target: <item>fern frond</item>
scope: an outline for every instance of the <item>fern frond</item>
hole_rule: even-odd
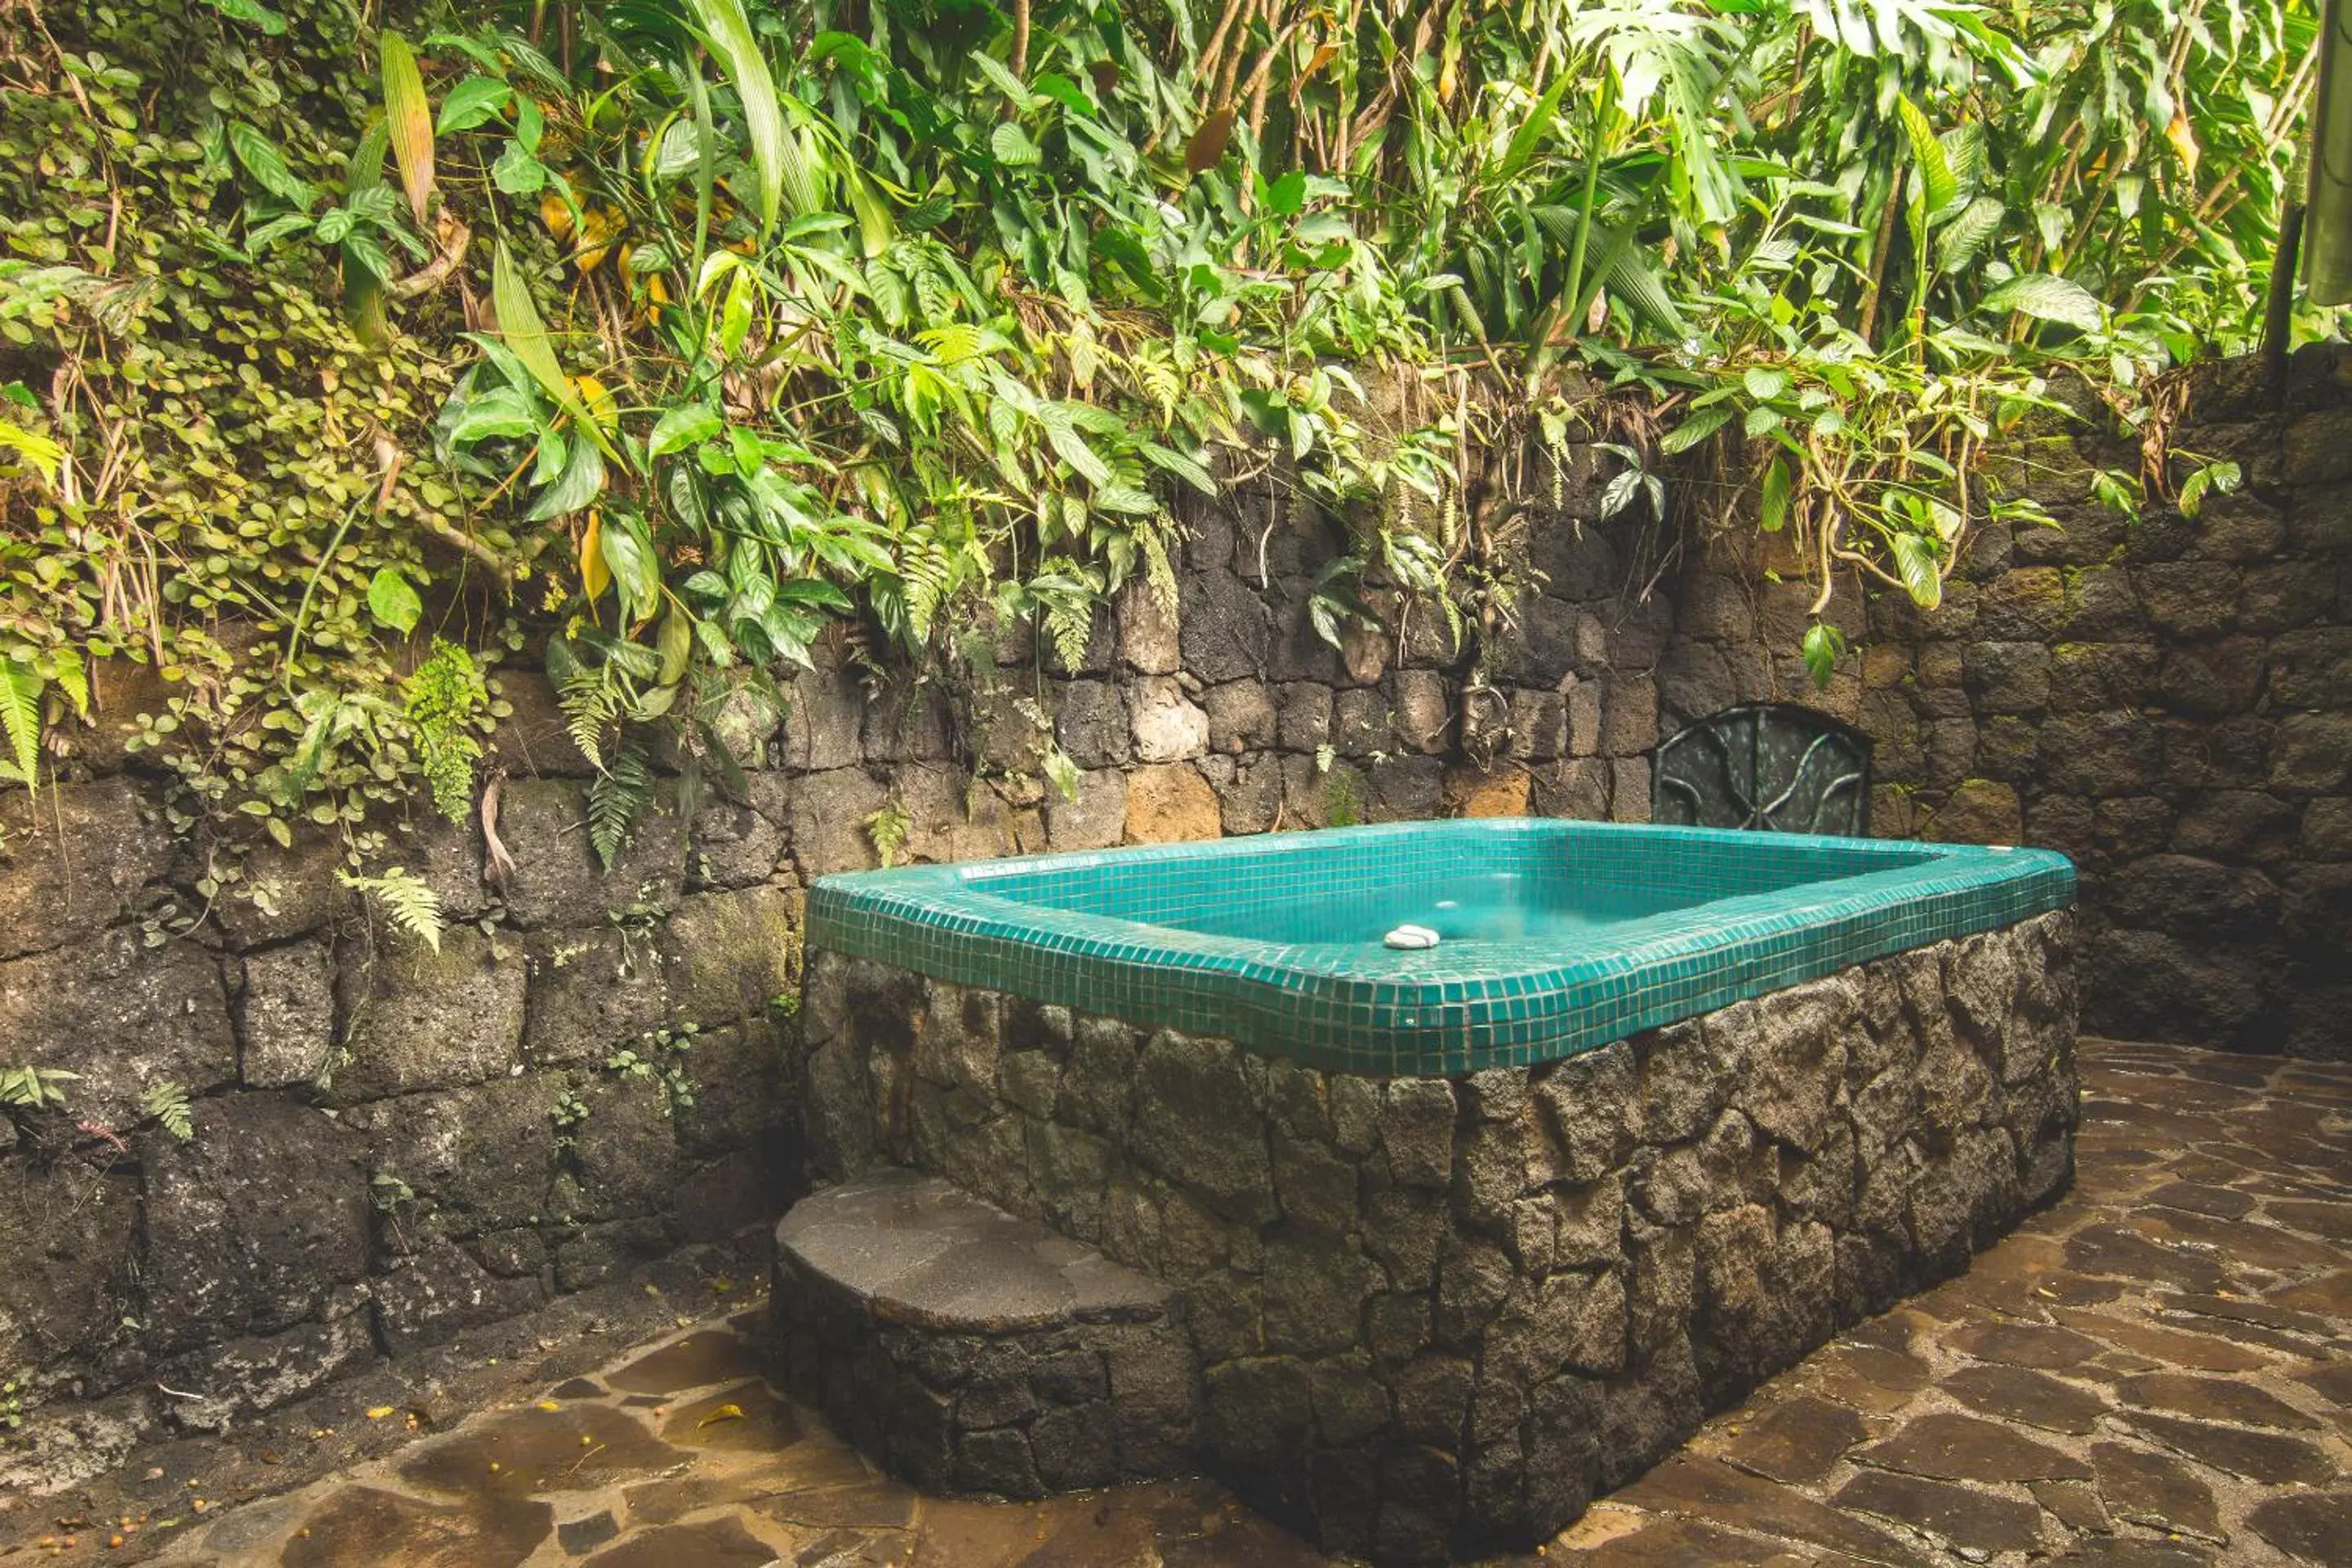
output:
[[[395,865],[374,876],[360,876],[341,870],[336,874],[341,886],[375,897],[390,921],[438,952],[446,924],[443,908],[431,888],[420,878]]]
[[[609,871],[652,797],[654,784],[642,750],[635,742],[625,740],[612,759],[610,766],[591,782],[587,794],[589,839],[604,868]]]
[[[891,868],[903,847],[911,827],[911,816],[902,802],[893,800],[864,819],[864,825],[884,868]]]
[[[618,712],[620,698],[607,668],[577,671],[563,682],[558,702],[564,715],[568,735],[592,766],[603,771],[604,736]]]
[[[37,788],[40,727],[40,695],[45,682],[29,666],[9,659],[0,661],[0,738],[6,741],[10,756],[0,763],[0,778],[23,784],[28,790]]]
[[[174,1141],[186,1142],[193,1138],[193,1121],[188,1091],[184,1086],[170,1080],[161,1080],[144,1087],[141,1094],[141,1104],[145,1116],[156,1121]]]

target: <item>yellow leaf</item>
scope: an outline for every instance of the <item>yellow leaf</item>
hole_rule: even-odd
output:
[[[592,604],[599,598],[610,583],[610,572],[601,553],[601,514],[592,510],[581,541],[580,554],[583,593]]]
[[[2202,151],[2184,110],[2176,109],[2176,113],[2166,129],[2165,135],[2182,162],[2190,179],[2195,179]]]
[[[572,231],[573,224],[571,207],[562,196],[551,191],[542,195],[540,202],[540,213],[543,224],[559,242],[568,237]]]
[[[551,1412],[560,1410],[562,1406],[560,1402],[551,1399],[544,1399],[537,1403],[537,1407],[544,1411]]]
[[[365,1413],[367,1419],[379,1420],[389,1416],[394,1413],[394,1407],[390,1405],[380,1405],[368,1408]]]
[[[744,1418],[744,1413],[737,1404],[730,1403],[717,1407],[699,1419],[697,1424],[698,1430],[723,1421]]]
[[[573,382],[585,405],[600,424],[610,426],[617,416],[617,406],[610,392],[593,374],[583,374],[573,378]]]

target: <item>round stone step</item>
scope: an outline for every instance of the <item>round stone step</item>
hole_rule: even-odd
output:
[[[1188,1472],[1198,1380],[1177,1297],[1166,1286],[1029,1220],[1015,1217],[935,1177],[887,1168],[807,1197],[779,1223],[772,1319],[786,1383],[883,1467],[931,1491],[1026,1498]]]

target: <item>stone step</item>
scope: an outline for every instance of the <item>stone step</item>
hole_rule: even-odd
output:
[[[1163,1284],[932,1177],[894,1167],[856,1178],[803,1199],[778,1224],[772,1328],[787,1385],[884,1468],[930,1492],[1025,1498],[1189,1473],[1200,1383],[1177,1297]]]

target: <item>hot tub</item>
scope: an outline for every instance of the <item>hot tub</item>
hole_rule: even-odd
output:
[[[2048,852],[1549,821],[1410,824],[824,878],[812,889],[798,1070],[811,1164],[826,1180],[916,1167],[1168,1284],[1192,1362],[1175,1379],[1105,1357],[1089,1415],[1003,1385],[1017,1348],[981,1335],[906,1354],[897,1381],[860,1391],[890,1436],[876,1457],[912,1475],[949,1457],[985,1460],[1011,1489],[1055,1489],[1079,1455],[1180,1454],[1332,1551],[1413,1564],[1532,1546],[1685,1440],[1702,1420],[1852,1323],[1951,1271],[2067,1184],[2077,1099],[2072,867]],[[1436,947],[1397,952],[1381,938],[1408,921],[1439,932]],[[797,1284],[779,1266],[776,1321],[792,1341]]]
[[[1323,1068],[1384,1075],[1448,1074],[1551,1060],[1889,953],[2005,925],[2072,904],[2076,879],[2069,860],[2051,851],[1538,819],[1482,819],[1382,826],[837,876],[819,880],[809,903],[809,945],[898,964],[929,975],[1224,1038]],[[1437,931],[1435,949],[1395,951],[1384,934],[1407,922]]]

